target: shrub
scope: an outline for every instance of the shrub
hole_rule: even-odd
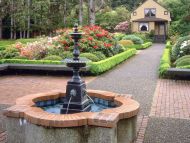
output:
[[[120,32],[126,32],[129,28],[129,22],[127,21],[123,21],[125,22],[121,22],[113,29]]]
[[[188,56],[184,56],[178,59],[175,63],[176,67],[178,67],[190,65],[190,55],[186,55]]]
[[[27,60],[29,58],[21,56],[17,56],[11,59],[22,59]]]
[[[190,59],[190,55],[185,55],[187,56],[184,56],[176,60],[174,64],[175,65],[179,62],[181,62],[181,60],[188,59]]]
[[[128,46],[128,48],[133,49],[139,50],[142,49],[142,45],[130,45],[132,46]]]
[[[142,48],[140,49],[145,49],[150,47],[151,45],[152,47],[152,42],[148,42],[143,44],[142,43]]]
[[[188,66],[182,66],[176,68],[186,69],[190,69],[190,65],[186,65]]]
[[[150,37],[150,33],[136,33],[132,34],[140,38],[145,42],[152,42],[154,40],[152,39],[154,38]]]
[[[43,41],[36,41],[32,43],[27,43],[26,47],[20,49],[20,55],[23,56],[24,56],[32,60],[35,59],[41,59],[45,57],[47,53],[47,47],[48,47],[46,39],[41,40]]]
[[[118,44],[120,44],[125,47],[129,46],[134,45],[133,41],[129,40],[122,40],[118,42],[120,43]]]
[[[53,55],[49,56],[48,56],[43,59],[44,60],[48,60],[57,61],[61,61],[63,59],[59,56]]]
[[[7,47],[5,50],[1,51],[0,52],[0,59],[9,59],[19,56],[19,50],[11,47]]]
[[[90,72],[95,75],[97,75],[109,70],[118,64],[122,62],[132,56],[136,54],[136,50],[134,49],[130,49],[122,53],[118,54],[114,56],[98,62],[92,62],[90,68]]]
[[[82,57],[84,57],[92,61],[93,62],[95,62],[99,61],[99,58],[95,55],[91,53],[83,53],[79,56]]]
[[[106,56],[101,52],[100,52],[96,51],[98,52],[93,52],[93,54],[97,56],[100,60],[102,60],[106,59]]]
[[[139,37],[138,37],[134,35],[127,35],[123,37],[122,40],[129,40],[133,41],[134,44],[143,44],[144,41]]]
[[[71,52],[67,51],[64,52],[60,54],[63,59],[68,58],[73,58],[73,54]]]
[[[30,60],[16,59],[4,59],[0,60],[1,63],[5,63],[18,64],[49,64],[60,65],[64,63],[60,61],[56,61],[44,60]]]
[[[172,48],[171,57],[172,57],[172,61],[174,61],[183,56],[188,55],[190,54],[190,34],[189,36],[181,37],[177,42]]]
[[[166,48],[171,49],[172,47],[172,42],[171,41],[167,41],[166,46]]]
[[[114,38],[118,41],[122,40],[123,37],[127,35],[126,34],[120,33],[115,33],[114,36]]]
[[[171,66],[170,57],[170,49],[165,49],[163,53],[163,55],[160,62],[159,73],[160,76],[165,76],[165,75],[167,71]]]

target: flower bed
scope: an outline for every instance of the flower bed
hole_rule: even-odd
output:
[[[161,59],[159,70],[159,75],[162,77],[171,77],[171,74],[173,77],[177,76],[181,76],[185,75],[186,77],[190,76],[190,52],[189,54],[190,48],[190,36],[186,36],[181,38],[180,38],[175,45],[173,45],[172,47],[171,42],[168,41],[166,45],[166,47],[163,53],[163,55]]]

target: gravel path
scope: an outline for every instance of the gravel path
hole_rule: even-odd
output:
[[[144,143],[190,143],[190,120],[179,119],[165,118],[150,118],[148,123],[148,127],[147,127],[145,136]]]
[[[157,71],[161,55],[165,45],[163,44],[154,44],[153,46],[148,49],[142,51],[137,55],[129,60],[125,62],[109,72],[102,75],[92,82],[88,84],[88,89],[92,89],[105,90],[126,94],[132,94],[134,99],[136,99],[141,105],[141,114],[145,115],[149,115],[152,100],[155,89],[158,76]]]

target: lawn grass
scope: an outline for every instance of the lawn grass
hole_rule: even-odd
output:
[[[38,39],[32,38],[28,39],[24,39],[10,40],[0,40],[0,50],[3,50],[7,47],[17,42],[22,42],[20,43],[26,44],[26,43],[35,41]]]

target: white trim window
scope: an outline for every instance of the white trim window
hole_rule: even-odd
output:
[[[149,24],[146,22],[143,22],[139,23],[139,31],[140,31],[144,32],[149,31]]]

